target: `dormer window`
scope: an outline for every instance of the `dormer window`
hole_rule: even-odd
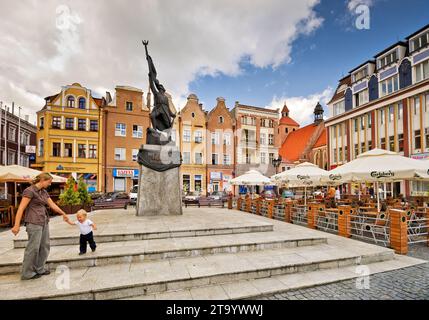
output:
[[[429,30],[428,30],[423,33],[411,39],[410,38],[409,44],[410,42],[410,52],[413,52],[418,50],[427,46],[429,42]]]
[[[75,107],[75,98],[72,96],[68,96],[67,101],[67,105],[68,107],[73,108]]]
[[[398,51],[399,50],[395,49],[377,60],[377,65],[379,70],[380,69],[384,68],[384,67],[396,62],[398,59]]]
[[[352,75],[353,82],[356,82],[368,76],[368,68],[366,65],[366,67],[360,70]]]

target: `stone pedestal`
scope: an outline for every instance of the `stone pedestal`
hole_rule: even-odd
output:
[[[146,165],[141,165],[139,180],[139,187],[136,211],[136,216],[182,215],[182,203],[180,187],[180,177],[179,173],[180,167],[180,152],[176,146],[165,146],[143,145],[141,149],[141,157]]]

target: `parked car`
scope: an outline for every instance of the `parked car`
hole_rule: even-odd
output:
[[[130,203],[131,205],[135,205],[137,201],[138,193],[138,185],[135,185],[131,188],[129,196],[130,198]]]
[[[265,199],[273,199],[277,198],[277,195],[275,191],[273,190],[265,190],[260,193],[260,196]]]
[[[224,202],[228,201],[228,194],[226,192],[222,191],[213,191],[208,197],[209,200],[222,200]]]
[[[199,200],[201,196],[201,193],[196,191],[192,191],[194,192],[188,192],[184,198],[183,200],[189,203],[198,203]]]
[[[109,192],[104,194],[100,197],[94,200],[94,202],[93,206],[95,209],[102,208],[122,208],[126,209],[129,203],[130,203],[130,199],[129,195],[125,192]]]

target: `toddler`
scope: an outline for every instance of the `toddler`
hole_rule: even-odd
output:
[[[87,212],[82,209],[77,212],[77,221],[73,223],[68,220],[66,221],[71,225],[78,225],[80,230],[80,251],[79,255],[85,254],[87,250],[87,244],[88,242],[90,247],[93,253],[96,249],[96,244],[93,237],[93,230],[97,230],[96,225],[89,219],[87,219]]]

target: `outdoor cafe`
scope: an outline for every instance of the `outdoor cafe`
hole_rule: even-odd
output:
[[[278,220],[344,236],[393,248],[397,253],[406,254],[409,245],[421,243],[429,244],[429,199],[424,197],[387,196],[380,191],[380,184],[387,184],[399,181],[429,181],[428,168],[428,162],[405,157],[393,152],[378,149],[374,149],[360,155],[356,159],[330,171],[324,170],[308,162],[300,164],[294,168],[275,175],[269,178],[256,171],[252,173],[253,179],[238,177],[230,181],[234,184],[245,183],[249,185],[276,185],[279,189],[284,188],[294,190],[301,189],[303,197],[267,199],[254,197],[249,194],[230,199],[228,207]],[[344,195],[337,191],[350,184],[370,184],[375,191],[373,195],[363,194],[350,194]],[[313,191],[324,187],[327,191],[326,196],[321,195],[315,196]]]

